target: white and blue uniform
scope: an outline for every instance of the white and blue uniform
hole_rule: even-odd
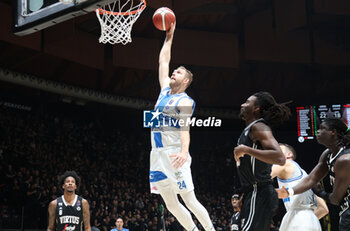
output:
[[[170,94],[170,87],[165,87],[161,91],[155,106],[155,109],[162,113],[159,116],[160,126],[151,129],[151,142],[152,148],[150,156],[150,174],[149,176],[151,193],[155,193],[159,194],[162,190],[171,188],[173,190],[177,193],[188,192],[194,189],[190,167],[191,163],[191,157],[189,153],[187,161],[183,165],[183,166],[177,169],[170,164],[172,159],[168,155],[179,153],[181,149],[180,127],[179,120],[180,112],[177,107],[181,99],[188,98],[193,102],[192,111],[193,112],[196,103],[186,93],[174,94]]]
[[[311,189],[306,192],[288,197],[283,200],[287,212],[283,218],[280,227],[279,231],[293,231],[297,230],[310,231],[322,231],[319,220],[313,211],[317,208],[317,201],[315,195]],[[278,178],[278,184],[280,188],[283,186],[287,188],[292,188],[305,178],[307,174],[297,163],[293,161],[294,169],[292,176],[289,179],[285,180]]]

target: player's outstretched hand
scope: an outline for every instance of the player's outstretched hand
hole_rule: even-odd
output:
[[[171,25],[169,29],[169,30],[166,31],[166,35],[169,36],[173,36],[176,26],[176,20],[173,24],[172,22]]]
[[[289,195],[288,191],[287,190],[283,185],[282,188],[279,188],[275,189],[278,195],[278,198],[281,199],[287,198]]]
[[[188,157],[188,153],[187,153],[179,152],[181,153],[172,154],[168,156],[174,158],[171,162],[171,163],[176,169],[182,167],[185,162],[186,162]]]

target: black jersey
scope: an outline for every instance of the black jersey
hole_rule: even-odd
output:
[[[240,162],[238,168],[238,173],[240,177],[242,188],[249,188],[253,185],[263,183],[268,183],[272,182],[270,174],[271,174],[271,169],[272,165],[261,161],[249,155],[245,155],[240,158]],[[238,141],[238,145],[243,144],[247,146],[251,147],[255,149],[262,149],[261,143],[257,142],[255,143],[251,140],[250,135],[251,129],[253,125],[259,122],[266,123],[264,119],[259,119],[254,121],[244,129],[240,136]]]
[[[339,150],[339,151],[333,158],[331,153],[330,152],[327,158],[327,164],[329,169],[330,179],[330,183],[333,187],[335,179],[334,165],[336,161],[340,156],[350,154],[350,149],[345,149],[344,147]],[[350,184],[342,200],[340,205],[341,209],[340,216],[345,210],[349,209],[350,191]]]
[[[239,230],[240,224],[240,213],[238,211],[234,211],[234,212],[231,218],[231,231]]]
[[[67,205],[66,201],[65,201],[63,196],[57,198],[56,217],[56,230],[59,231],[83,231],[83,214],[82,201],[82,197],[76,195],[74,200],[73,205]]]

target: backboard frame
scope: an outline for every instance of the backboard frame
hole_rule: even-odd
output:
[[[108,4],[115,0],[85,0],[75,1],[70,4],[64,4],[58,1],[57,2],[35,12],[29,13],[28,8],[28,0],[16,0],[13,9],[13,31],[15,35],[21,36],[30,34],[65,21],[78,16],[92,12],[96,9]]]

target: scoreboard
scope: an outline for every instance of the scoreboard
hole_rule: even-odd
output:
[[[326,118],[342,118],[349,127],[350,120],[350,104],[335,104],[331,105],[326,105],[298,107],[296,107],[297,117],[298,141],[301,143],[307,140],[311,140],[316,138],[318,128],[321,122]]]

